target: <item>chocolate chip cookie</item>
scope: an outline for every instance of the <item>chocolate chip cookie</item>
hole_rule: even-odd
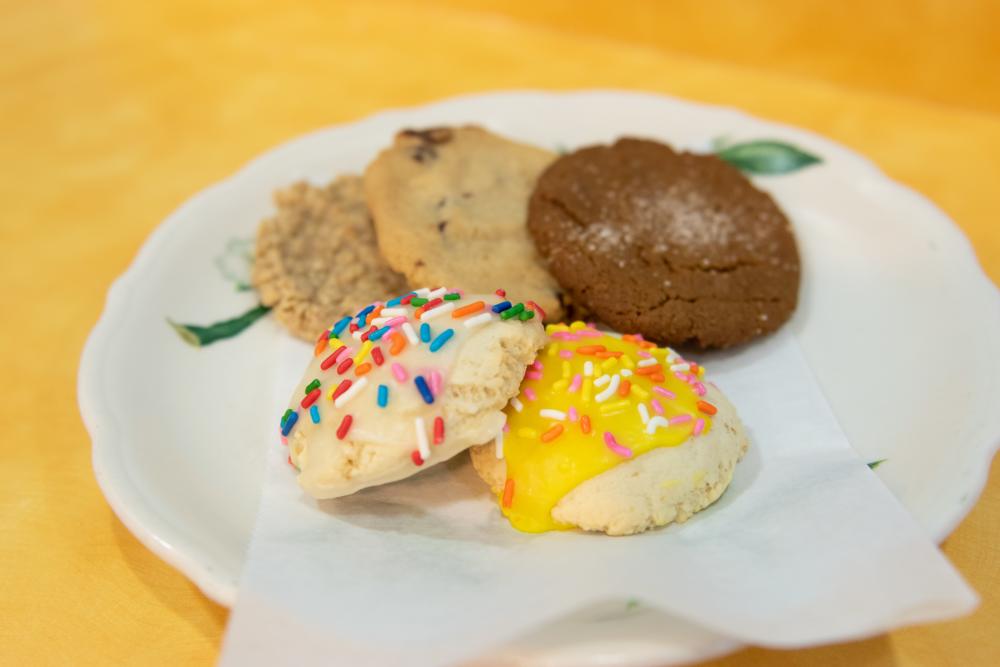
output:
[[[559,286],[545,268],[526,230],[527,202],[538,175],[556,156],[550,152],[502,138],[476,126],[400,131],[392,146],[382,152],[367,168],[364,179],[366,200],[373,214],[380,248],[387,262],[415,285],[460,285],[468,291],[489,293],[501,286],[536,302],[545,310],[548,319],[559,319],[563,311]]]
[[[275,193],[276,215],[262,222],[258,231],[252,280],[264,305],[273,306],[277,320],[294,335],[311,341],[323,330],[357,304],[399,295],[408,289],[405,278],[391,270],[379,254],[371,221],[363,196],[361,178],[356,175],[344,175],[324,187],[301,182]]]
[[[800,275],[799,255],[790,222],[769,195],[758,189],[740,172],[715,156],[678,152],[656,141],[624,138],[609,146],[586,147],[557,159],[539,178],[529,204],[528,228],[549,269],[570,296],[610,326],[622,331],[638,331],[650,339],[675,345],[689,343],[704,347],[726,347],[772,331],[788,320],[796,306]]]

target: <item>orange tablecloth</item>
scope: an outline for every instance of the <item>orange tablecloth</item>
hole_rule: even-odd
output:
[[[6,429],[0,462],[0,565],[4,584],[0,604],[0,664],[205,664],[215,660],[228,614],[133,539],[105,505],[91,474],[89,442],[76,410],[74,392],[78,356],[113,278],[123,271],[148,233],[181,201],[276,143],[317,127],[350,120],[385,107],[419,103],[458,93],[520,87],[632,87],[741,107],[755,114],[813,129],[869,155],[891,175],[930,196],[965,229],[991,278],[1000,280],[1000,225],[996,222],[1000,165],[1000,11],[993,2],[804,3],[788,1],[765,6],[708,0],[676,3],[443,0],[428,3],[322,2],[310,7],[281,2],[66,2],[0,2],[0,77],[2,242],[5,325],[0,330],[3,389],[0,418]],[[985,664],[1000,653],[1000,474],[995,463],[991,482],[979,504],[947,542],[944,550],[984,598],[979,612],[960,621],[904,630],[862,642],[793,652],[746,650],[718,664],[962,664]]]

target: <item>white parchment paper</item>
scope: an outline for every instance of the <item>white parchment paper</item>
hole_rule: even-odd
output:
[[[276,435],[269,441],[268,475],[236,605],[226,634],[222,665],[280,664],[421,665],[452,664],[485,655],[525,633],[544,631],[544,624],[596,603],[635,600],[735,640],[772,647],[795,647],[872,635],[897,626],[945,619],[971,611],[978,599],[915,522],[850,447],[804,361],[793,335],[787,330],[736,352],[705,357],[709,378],[729,396],[748,429],[752,445],[726,494],[714,505],[683,524],[624,538],[568,532],[527,535],[511,529],[464,456],[404,481],[332,501],[314,502],[299,490]],[[304,346],[288,343],[273,412],[279,416],[310,354]]]

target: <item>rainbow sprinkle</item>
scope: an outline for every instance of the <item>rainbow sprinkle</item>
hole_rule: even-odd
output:
[[[437,335],[431,343],[429,348],[432,353],[441,349],[454,335],[454,329],[448,328]]]
[[[295,425],[298,420],[298,412],[292,412],[287,418],[284,423],[281,429],[281,436],[288,436],[292,429]]]
[[[421,417],[414,418],[414,425],[417,441],[417,446],[420,456],[423,461],[427,461],[430,457],[430,452],[424,419]]]
[[[415,384],[419,392],[425,403],[429,404],[433,404],[434,400],[434,397],[426,381],[423,376],[417,375],[414,379]]]
[[[334,400],[334,408],[340,408],[345,405],[364,389],[368,382],[367,378],[361,377],[358,380],[339,396]]]
[[[369,336],[369,341],[378,341],[391,330],[391,326],[385,325],[387,326],[383,326],[374,332]]]
[[[471,329],[484,325],[492,320],[492,316],[490,312],[485,312],[465,320],[464,322],[464,326]]]
[[[605,444],[611,451],[625,458],[632,458],[633,453],[630,449],[618,443],[612,433],[605,431],[603,436]]]
[[[431,320],[453,311],[455,307],[455,303],[450,301],[439,304],[425,311],[421,314],[420,319],[424,321]]]
[[[375,305],[371,304],[357,313],[356,318],[356,322],[358,327],[364,326],[366,322],[367,315],[375,309]]]
[[[408,379],[408,375],[406,370],[401,364],[397,363],[392,363],[391,370],[396,380],[401,383],[406,381]]]
[[[513,318],[517,316],[524,311],[524,303],[518,303],[500,313],[501,319],[505,321]]]
[[[419,341],[415,331],[409,321],[402,324],[402,330],[408,342],[412,345],[416,345]]]
[[[351,317],[345,317],[338,321],[333,327],[330,332],[330,338],[338,338],[343,331],[351,321]]]

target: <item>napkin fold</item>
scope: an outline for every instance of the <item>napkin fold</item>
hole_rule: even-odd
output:
[[[406,480],[331,501],[316,502],[300,492],[277,437],[266,439],[269,450],[266,483],[221,661],[223,665],[287,664],[440,665],[491,655],[502,644],[516,645],[519,634],[544,632],[545,624],[587,607],[620,600],[624,608],[640,605],[658,609],[735,641],[787,648],[859,638],[903,625],[941,620],[969,612],[977,603],[976,595],[849,445],[788,328],[738,351],[703,355],[709,378],[728,395],[747,427],[751,446],[722,499],[684,524],[621,539],[572,531],[530,535],[512,530],[463,455]],[[280,414],[310,352],[290,340],[283,345],[282,377],[276,379],[274,414]]]

